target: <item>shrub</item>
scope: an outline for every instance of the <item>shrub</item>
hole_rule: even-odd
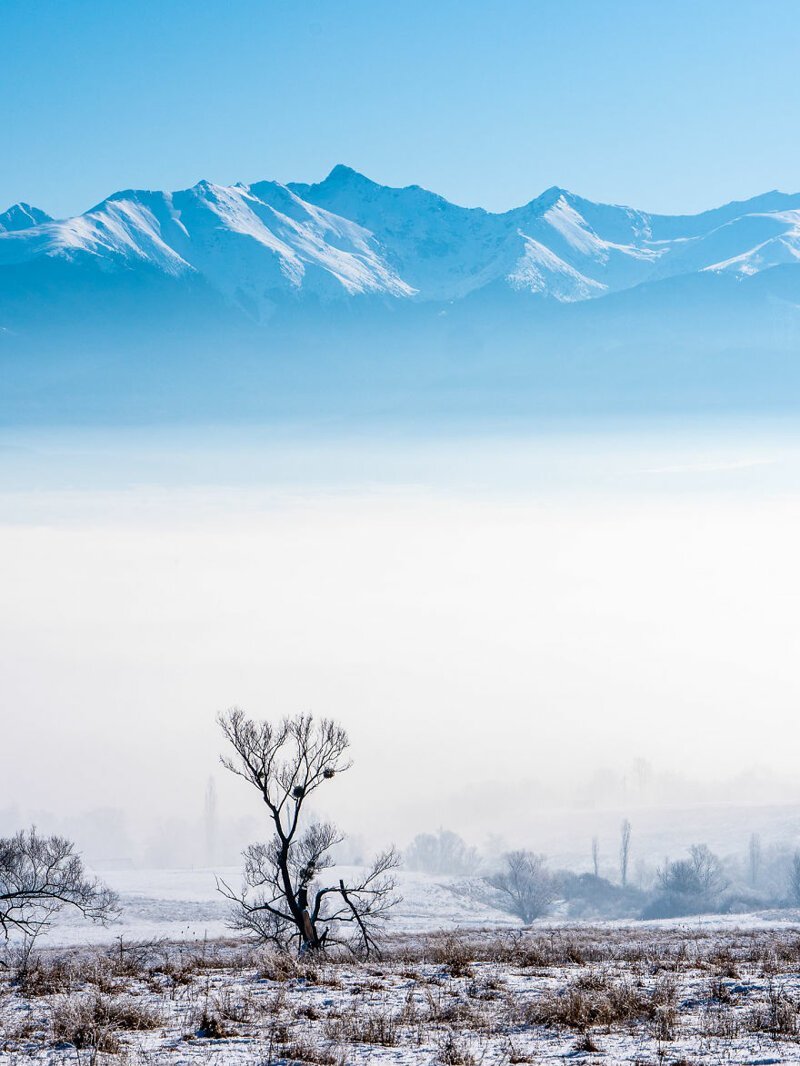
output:
[[[114,1000],[103,996],[97,996],[92,998],[78,997],[64,998],[54,1009],[52,1023],[53,1042],[70,1044],[79,1049],[93,1049],[98,1051],[115,1052],[119,1050],[118,1032],[122,1030],[143,1031],[158,1028],[163,1020],[156,1012],[129,997]]]
[[[691,846],[689,858],[668,863],[658,872],[659,894],[647,905],[642,914],[642,918],[665,918],[718,911],[722,905],[722,895],[729,884],[723,872],[720,860],[705,844]]]
[[[445,966],[452,977],[461,977],[468,976],[471,972],[471,966],[474,956],[469,946],[462,938],[455,936],[448,936],[444,941],[436,945],[432,953],[433,961]]]
[[[588,873],[577,875],[569,873],[561,873],[558,877],[560,893],[568,902],[568,912],[570,917],[583,919],[594,918],[632,918],[638,916],[645,904],[645,896],[643,892],[630,886],[624,887],[616,885],[604,878]]]
[[[650,993],[625,981],[614,981],[601,974],[587,980],[583,977],[576,978],[562,990],[548,992],[528,1006],[525,1020],[530,1024],[569,1028],[584,1032],[595,1025],[610,1028],[615,1025],[647,1020],[654,1022],[660,1039],[672,1039],[672,1032],[677,1015],[675,1000],[675,985],[669,980],[658,981]]]
[[[400,1020],[396,1015],[381,1011],[375,1011],[365,1014],[352,1010],[334,1019],[330,1019],[326,1026],[326,1035],[331,1039],[356,1043],[372,1044],[387,1047],[397,1046]]]
[[[435,1061],[440,1066],[476,1066],[476,1058],[470,1049],[468,1042],[459,1034],[449,1029],[440,1043]]]
[[[544,856],[523,850],[509,852],[504,858],[505,868],[486,880],[495,891],[498,905],[528,924],[545,914],[556,897],[556,887],[553,877],[546,869]]]

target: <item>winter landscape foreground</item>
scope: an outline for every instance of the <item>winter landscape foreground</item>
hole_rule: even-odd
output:
[[[444,447],[364,448],[347,461],[326,449],[334,474],[324,495],[302,490],[303,454],[252,449],[267,472],[235,491],[206,484],[229,481],[243,451],[167,446],[153,433],[146,450],[90,449],[71,437],[70,491],[51,484],[59,469],[48,441],[13,438],[3,491],[4,588],[19,608],[3,624],[7,693],[22,711],[6,727],[9,750],[26,751],[46,708],[56,707],[36,806],[5,809],[5,834],[27,825],[73,838],[91,869],[120,896],[120,920],[102,928],[62,915],[24,975],[13,957],[0,978],[0,1063],[86,1063],[487,1063],[560,1060],[657,1063],[798,1061],[800,920],[789,882],[800,837],[792,745],[771,749],[769,772],[751,766],[754,736],[779,736],[794,716],[797,686],[790,646],[798,511],[792,493],[800,450],[765,434],[691,441],[683,436],[580,439],[566,445],[556,436],[459,448],[459,466]],[[233,698],[260,714],[307,704],[353,720],[357,756],[352,772],[334,776],[322,809],[365,838],[365,853],[447,823],[481,844],[498,827],[508,834],[506,845],[544,852],[551,870],[586,875],[597,840],[599,876],[622,892],[618,855],[622,819],[633,823],[631,888],[650,892],[656,870],[702,841],[725,863],[727,915],[716,902],[700,917],[640,922],[646,899],[607,922],[556,904],[528,930],[471,890],[472,877],[397,870],[399,896],[379,957],[356,963],[328,951],[313,963],[232,938],[213,873],[239,886],[239,848],[266,835],[261,799],[217,768],[221,744],[212,712]],[[194,839],[202,857],[208,776],[216,769],[219,793],[216,836],[225,867],[153,870],[157,859]],[[7,794],[26,800],[31,769],[20,761],[3,767]],[[106,463],[123,468],[132,487],[105,495]],[[98,793],[121,808],[119,821],[90,817]],[[725,729],[703,724],[704,703],[726,709]],[[142,741],[119,725],[125,712],[143,728]],[[388,721],[404,722],[386,758]],[[665,654],[694,668],[662,673]],[[514,722],[524,722],[524,744],[507,743]],[[579,751],[563,741],[579,726],[585,742]],[[653,601],[660,609],[651,629],[640,625]],[[179,464],[206,475],[202,492]],[[63,774],[62,767],[91,766],[92,775]],[[409,798],[403,782],[410,766],[417,793]],[[778,582],[787,595],[776,606],[769,592]],[[27,668],[46,654],[48,673]]]
[[[120,895],[120,919],[107,927],[89,925],[65,912],[27,966],[12,950],[0,975],[0,1064],[10,1066],[26,1063],[143,1063],[340,1064],[377,1062],[413,1064],[541,1063],[567,1060],[642,1063],[800,1063],[800,916],[793,910],[632,923],[619,921],[577,922],[554,914],[528,928],[490,905],[473,880],[400,870],[397,884],[403,895],[377,957],[363,963],[332,952],[306,961],[233,936],[225,925],[228,912],[211,871],[129,870],[107,875]]]
[[[390,936],[380,958],[364,965],[333,955],[307,962],[234,940],[120,942],[81,949],[47,949],[19,982],[7,971],[0,978],[0,1064],[123,1063],[349,1064],[354,1063],[450,1064],[539,1063],[569,1060],[617,1063],[800,1063],[800,928],[795,924],[739,924],[566,924],[520,929],[490,927]]]

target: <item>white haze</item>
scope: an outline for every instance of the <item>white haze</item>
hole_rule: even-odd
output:
[[[133,843],[158,827],[202,817],[204,790],[213,774],[222,819],[259,814],[257,797],[219,768],[216,712],[236,703],[257,717],[309,710],[341,720],[352,734],[354,768],[329,788],[325,810],[370,841],[398,840],[444,823],[479,843],[490,830],[525,843],[539,805],[598,805],[605,770],[630,780],[633,759],[646,758],[656,772],[709,783],[760,767],[782,779],[795,772],[799,697],[797,621],[800,445],[784,432],[730,428],[473,437],[406,444],[372,438],[297,443],[241,434],[5,435],[0,500],[0,675],[3,709],[0,809],[5,819],[55,824],[93,809],[118,808],[129,822]]]

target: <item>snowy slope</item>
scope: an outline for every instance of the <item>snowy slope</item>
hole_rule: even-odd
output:
[[[78,915],[66,912],[44,939],[49,944],[111,943],[121,935],[128,939],[199,939],[229,935],[229,906],[215,887],[217,875],[237,887],[242,877],[240,868],[215,869],[101,871],[100,876],[120,895],[121,911],[118,922],[105,928],[89,924]],[[402,870],[397,873],[398,891],[402,898],[388,927],[391,932],[418,932],[457,928],[517,925],[516,921],[469,891],[469,885],[451,877],[438,877]],[[334,875],[346,877],[362,871],[341,866]]]
[[[105,271],[148,268],[172,278],[199,274],[218,291],[257,314],[283,296],[298,293],[331,296],[382,294],[394,297],[412,296],[414,290],[384,264],[372,235],[357,224],[302,201],[283,186],[266,181],[255,186],[220,187],[204,181],[190,189],[174,193],[128,191],[116,193],[85,214],[62,221],[49,221],[0,234],[0,266],[24,265],[42,259],[62,259],[78,268],[92,266]]]
[[[525,206],[500,214],[456,206],[416,186],[400,189],[385,188],[340,165],[319,185],[289,185],[303,198],[355,219],[373,232],[400,273],[427,299],[455,299],[498,279],[512,286],[567,302],[619,291],[649,280],[713,269],[728,269],[736,257],[747,257],[746,273],[791,261],[797,225],[794,213],[800,206],[800,197],[775,193],[699,215],[673,218],[652,215],[627,207],[594,203],[560,188],[551,188]]]

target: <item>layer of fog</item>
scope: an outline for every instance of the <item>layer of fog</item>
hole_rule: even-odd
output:
[[[747,427],[639,430],[627,433],[598,432],[404,442],[373,438],[290,441],[243,434],[113,434],[7,437],[0,448],[0,678],[3,702],[0,832],[28,823],[69,831],[97,862],[196,863],[230,856],[260,830],[258,798],[221,769],[215,713],[233,704],[270,718],[306,709],[341,720],[352,733],[354,768],[328,788],[324,809],[355,834],[355,848],[446,825],[480,846],[488,837],[567,854],[600,833],[613,849],[622,812],[662,845],[663,825],[688,844],[699,838],[698,805],[792,803],[800,797],[793,780],[798,726],[797,623],[800,444],[783,430]],[[795,833],[792,812],[766,817],[762,808],[752,827],[763,833]],[[734,812],[729,819],[709,814],[709,825],[740,823],[743,848],[748,830]],[[686,829],[670,807],[696,810]],[[218,839],[208,841],[209,804]]]

